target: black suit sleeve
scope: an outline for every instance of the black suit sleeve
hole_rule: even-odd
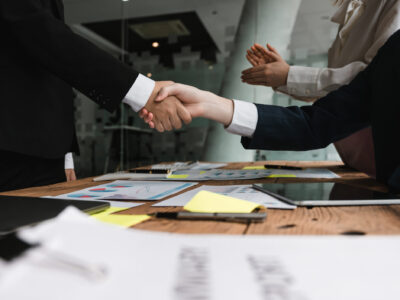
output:
[[[245,148],[250,149],[283,150],[308,150],[322,148],[355,132],[370,125],[369,102],[368,68],[359,74],[349,85],[341,87],[340,89],[331,93],[316,102],[312,106],[294,107],[282,107],[270,105],[257,105],[258,115],[258,125],[252,138],[242,138],[242,143]]]
[[[116,109],[138,76],[138,73],[84,39],[72,32],[63,22],[57,18],[37,0],[0,0],[0,24],[10,35],[32,61],[72,86],[111,112]]]

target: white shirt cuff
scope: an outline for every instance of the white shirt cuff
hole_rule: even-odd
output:
[[[139,74],[136,80],[128,92],[123,100],[123,102],[127,104],[136,112],[140,110],[145,106],[153,91],[155,86],[155,81],[141,74]]]
[[[256,106],[254,103],[243,101],[238,100],[234,100],[234,109],[233,118],[231,123],[226,129],[229,133],[240,135],[244,137],[252,137],[256,129],[258,120],[258,111]]]
[[[74,163],[72,153],[67,153],[65,156],[65,169],[74,169]]]
[[[287,90],[291,95],[305,97],[313,97],[317,90],[318,80],[318,76],[322,69],[317,68],[298,66],[290,66],[287,81]]]

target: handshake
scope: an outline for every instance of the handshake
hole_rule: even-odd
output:
[[[176,83],[168,81],[159,81],[156,85],[150,98],[145,106],[139,114],[151,128],[155,128],[159,132],[169,131],[175,129],[181,129],[182,123],[189,124],[193,118],[201,117],[216,121],[226,126],[228,126],[232,121],[234,107],[233,106],[233,101],[216,95],[210,92],[204,91],[191,86]]]
[[[234,106],[233,101],[216,95],[210,92],[200,90],[194,87],[182,84],[178,84],[168,81],[157,82],[153,92],[145,107],[140,111],[140,115],[151,128],[155,128],[160,132],[167,130],[177,129],[181,128],[183,122],[187,124],[194,118],[201,117],[216,121],[227,127],[231,124],[234,110]],[[242,82],[252,85],[262,85],[276,88],[287,84],[287,79],[289,71],[289,66],[285,60],[281,57],[277,50],[268,44],[266,48],[258,44],[254,44],[246,53],[246,57],[252,67],[243,71],[241,76]]]

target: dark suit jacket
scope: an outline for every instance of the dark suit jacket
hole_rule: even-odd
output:
[[[72,86],[111,112],[116,109],[138,76],[138,73],[121,63],[86,40],[75,34],[64,24],[62,0],[0,0],[0,34],[2,42],[0,48],[0,149],[45,158],[60,158],[68,152],[77,150],[73,118]]]
[[[342,87],[316,102],[312,106],[294,107],[282,107],[267,105],[257,105],[258,113],[258,124],[252,139],[243,138],[242,143],[245,148],[254,149],[283,150],[306,150],[322,148],[368,126],[372,126],[374,142],[377,174],[377,179],[382,181],[400,190],[400,76],[400,31],[397,31],[380,50],[369,66],[362,72],[348,85]]]

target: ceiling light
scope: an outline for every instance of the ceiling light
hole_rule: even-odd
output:
[[[152,45],[153,48],[158,48],[159,47],[159,43],[157,42],[153,42]]]

